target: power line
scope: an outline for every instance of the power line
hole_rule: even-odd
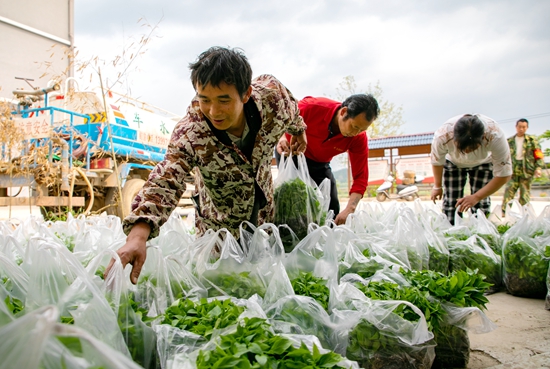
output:
[[[519,117],[502,119],[496,119],[496,120],[499,124],[508,123],[514,123],[518,120],[522,118],[529,119],[534,119],[546,117],[550,116],[550,112],[546,112],[548,113],[542,113],[531,115]]]

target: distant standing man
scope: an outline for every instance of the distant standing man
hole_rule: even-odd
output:
[[[303,118],[306,126],[307,147],[305,153],[309,173],[312,179],[319,185],[325,178],[329,178],[331,182],[331,196],[329,209],[334,211],[336,225],[344,224],[348,215],[353,212],[366,191],[368,183],[368,142],[366,131],[378,116],[380,111],[378,103],[371,94],[356,94],[349,97],[343,103],[322,97],[306,97],[299,102],[300,114]],[[341,213],[336,182],[330,164],[333,157],[348,151],[352,171],[353,181],[350,191],[348,204]],[[289,145],[290,135],[286,134],[281,137],[277,146],[277,153],[289,152]]]
[[[458,210],[460,216],[464,212],[470,209],[475,212],[479,208],[486,214],[490,213],[490,196],[509,181],[512,173],[510,151],[503,131],[493,119],[480,114],[465,114],[451,118],[440,127],[435,133],[431,148],[431,160],[434,176],[434,186],[430,197],[434,201],[443,197],[443,210],[451,224],[455,224],[455,214]],[[464,188],[468,178],[471,194],[464,197]]]
[[[515,196],[518,189],[520,194],[519,201],[522,206],[530,201],[530,194],[531,184],[534,177],[541,177],[542,169],[545,166],[543,153],[539,143],[535,136],[525,134],[529,124],[527,119],[521,118],[516,123],[516,134],[508,139],[512,159],[513,169],[512,180],[506,184],[502,205],[502,213],[505,215],[507,205]]]

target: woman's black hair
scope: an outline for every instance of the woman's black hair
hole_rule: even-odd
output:
[[[454,140],[458,149],[461,153],[470,152],[475,150],[481,146],[483,137],[485,130],[483,122],[477,116],[466,114],[459,119],[455,124],[454,129]]]

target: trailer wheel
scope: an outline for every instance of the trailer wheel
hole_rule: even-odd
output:
[[[382,202],[384,202],[385,201],[387,197],[384,192],[378,192],[376,196],[377,201]]]
[[[106,210],[108,214],[115,215],[123,219],[126,216],[131,213],[131,205],[134,199],[145,183],[145,180],[138,178],[135,178],[127,180],[122,190],[122,194],[120,197],[118,188],[109,188],[106,194],[105,205],[110,204],[112,205]]]

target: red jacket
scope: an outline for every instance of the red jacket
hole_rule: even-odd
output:
[[[353,182],[349,193],[358,193],[362,195],[365,193],[368,183],[368,140],[365,132],[353,137],[345,137],[339,134],[328,139],[330,122],[340,107],[341,103],[322,97],[314,97],[308,96],[301,100],[298,105],[300,110],[300,114],[303,118],[307,126],[306,130],[307,138],[307,148],[305,152],[306,157],[317,162],[324,163],[328,163],[337,155],[347,151],[350,158]],[[291,136],[287,134],[287,140]]]

